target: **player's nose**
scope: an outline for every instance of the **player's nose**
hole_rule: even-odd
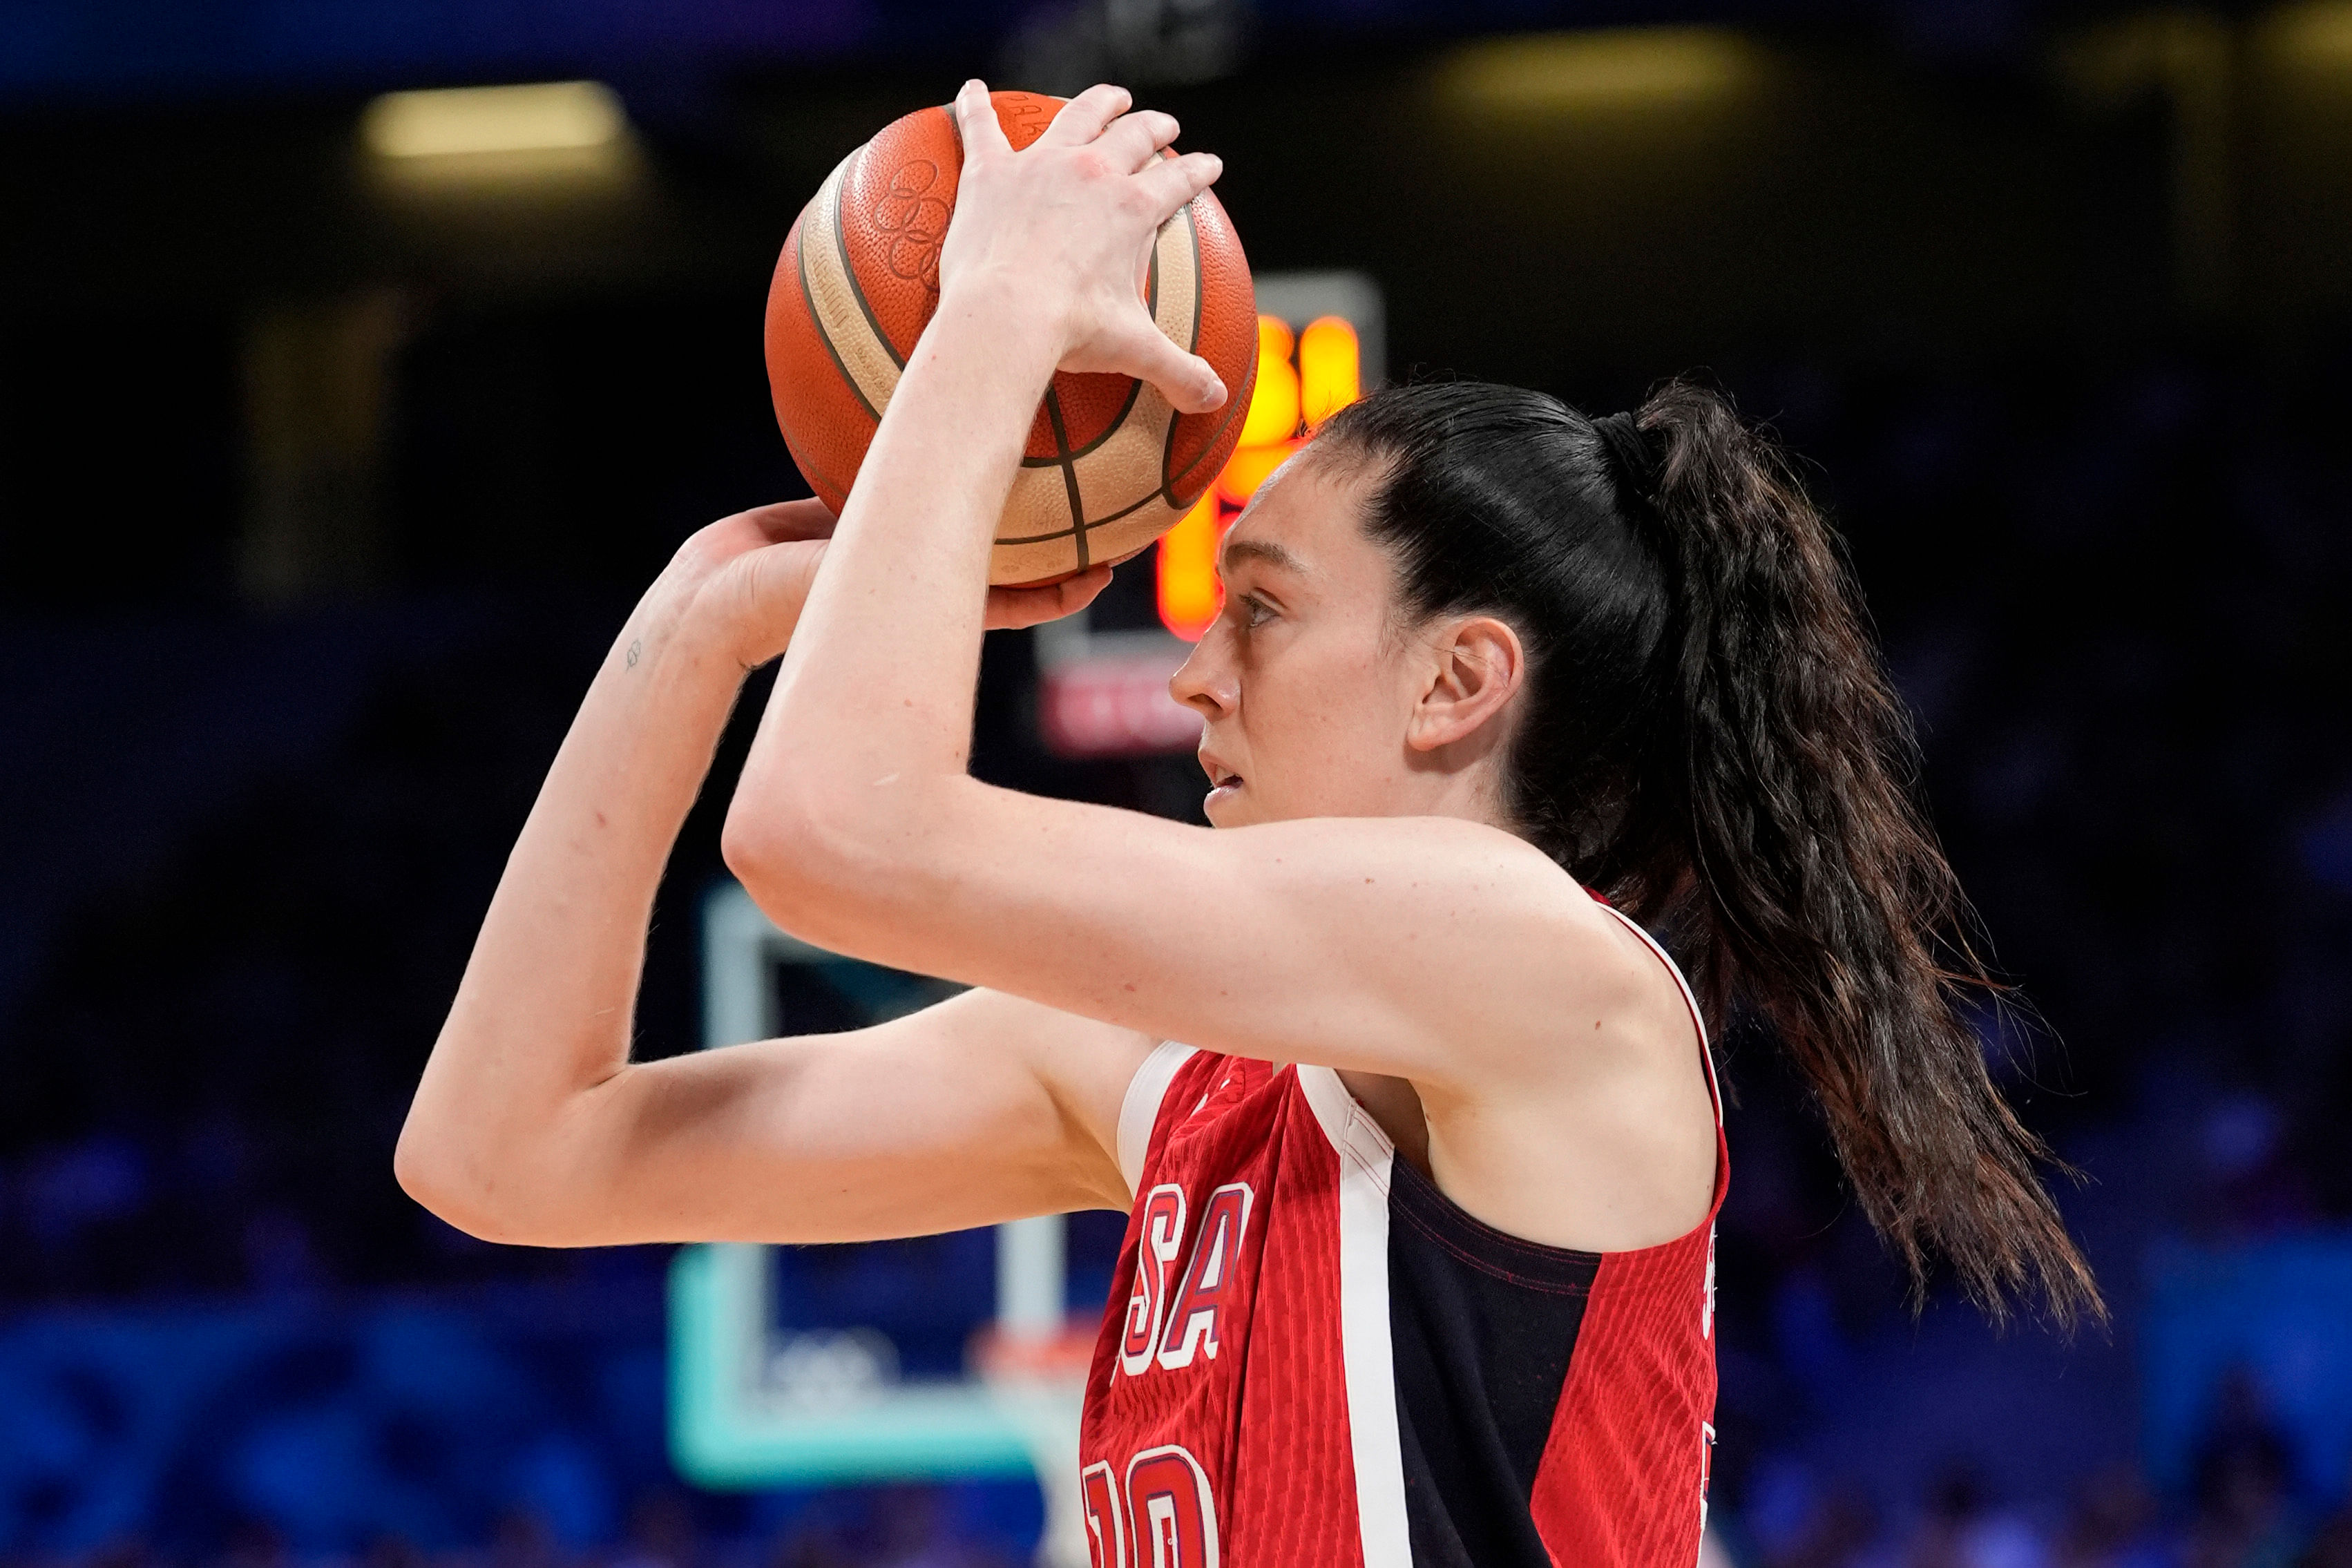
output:
[[[1212,649],[1217,635],[1213,626],[1170,679],[1169,689],[1174,700],[1199,712],[1206,722],[1229,715],[1237,702],[1238,691],[1230,666]]]

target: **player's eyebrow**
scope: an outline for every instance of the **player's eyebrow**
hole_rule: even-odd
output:
[[[1287,570],[1302,575],[1307,574],[1307,568],[1303,561],[1277,542],[1254,539],[1228,540],[1223,548],[1220,563],[1220,575],[1229,573],[1238,562],[1248,559],[1257,560],[1271,567]]]

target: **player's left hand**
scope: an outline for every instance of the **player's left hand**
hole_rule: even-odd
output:
[[[821,501],[812,499],[756,507],[713,522],[694,534],[680,550],[678,563],[695,582],[695,614],[708,616],[728,649],[747,671],[783,653],[808,597],[836,521]],[[1100,565],[1066,582],[1037,587],[990,587],[984,622],[988,629],[1015,629],[1054,620],[1086,607],[1110,580],[1110,567]]]
[[[1131,94],[1117,86],[1094,86],[1067,101],[1039,140],[1017,153],[1010,147],[982,82],[967,81],[954,105],[963,147],[962,172],[940,265],[942,312],[961,287],[975,286],[1034,306],[1050,321],[1063,370],[1125,374],[1155,384],[1180,412],[1201,414],[1223,405],[1228,392],[1206,360],[1180,349],[1154,322],[1139,289],[1158,228],[1218,178],[1223,163],[1212,153],[1162,156],[1180,129],[1173,116],[1132,109]]]

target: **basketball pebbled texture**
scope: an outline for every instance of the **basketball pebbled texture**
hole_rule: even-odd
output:
[[[1032,424],[1022,464],[997,530],[990,579],[1003,585],[1049,583],[1138,552],[1181,518],[1212,482],[1236,444],[1255,380],[1257,339],[1254,295],[1245,258],[1222,205],[1205,191],[1160,227],[1141,289],[1147,305],[1171,342],[1209,360],[1230,391],[1226,404],[1206,415],[1178,415],[1156,389],[1122,374],[1057,373]],[[841,162],[793,224],[767,300],[765,353],[776,416],[793,457],[819,498],[839,512],[907,360],[938,303],[938,267],[961,170],[961,144],[951,110],[940,106],[900,118]],[[997,91],[991,100],[1015,151],[1034,142],[1065,100],[1045,95]]]

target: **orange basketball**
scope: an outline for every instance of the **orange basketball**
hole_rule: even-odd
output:
[[[1135,554],[1180,520],[1213,481],[1238,440],[1258,363],[1255,299],[1245,258],[1223,209],[1205,192],[1161,226],[1141,288],[1159,326],[1177,344],[1207,359],[1230,390],[1227,403],[1209,415],[1179,415],[1155,388],[1121,374],[1057,373],[1034,420],[1023,462],[998,526],[990,579],[1006,584],[1051,582]],[[792,226],[774,277],[766,310],[765,354],[776,415],[793,457],[817,495],[837,511],[843,506],[903,367],[939,300],[938,265],[956,194],[962,151],[951,108],[937,106],[898,120],[839,163]],[[995,92],[991,99],[1013,148],[1024,149],[1043,132],[1064,100],[1024,92]]]

